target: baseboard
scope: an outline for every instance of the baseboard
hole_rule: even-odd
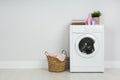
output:
[[[27,69],[31,68],[29,69],[34,68],[47,68],[48,67],[48,63],[47,63],[46,59],[41,59],[43,60],[35,61],[0,61],[0,69],[12,69],[21,68],[19,69],[24,68],[29,68]],[[105,61],[105,68],[120,68],[120,61]]]
[[[105,68],[120,68],[120,61],[105,61]]]
[[[21,68],[19,69],[24,68],[29,68],[27,69],[32,68],[47,68],[47,61],[45,60],[40,60],[38,61],[0,61],[0,69],[12,69]]]

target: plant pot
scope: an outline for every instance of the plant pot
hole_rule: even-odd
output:
[[[98,24],[100,24],[100,18],[98,17],[93,17],[93,18],[95,21],[96,26]]]

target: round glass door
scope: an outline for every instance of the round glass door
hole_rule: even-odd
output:
[[[90,37],[86,37],[82,39],[81,40],[78,45],[79,45],[79,50],[83,53],[88,55],[93,53],[95,50],[94,45],[95,41]]]
[[[85,58],[89,58],[95,55],[98,48],[98,43],[95,37],[91,35],[85,34],[87,35],[80,36],[77,38],[76,43],[76,50],[79,55]]]

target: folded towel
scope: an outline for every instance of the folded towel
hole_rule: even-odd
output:
[[[61,61],[65,61],[64,60],[66,56],[66,55],[62,53],[60,54],[47,53],[46,55],[49,56],[56,58]]]
[[[47,56],[56,57],[57,55],[58,54],[48,53],[47,52]]]
[[[59,54],[55,57],[59,60],[62,61],[64,61],[66,55],[64,54]]]

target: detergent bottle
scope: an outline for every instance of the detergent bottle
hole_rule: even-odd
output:
[[[87,23],[88,25],[92,25],[92,17],[90,12],[87,19]]]

